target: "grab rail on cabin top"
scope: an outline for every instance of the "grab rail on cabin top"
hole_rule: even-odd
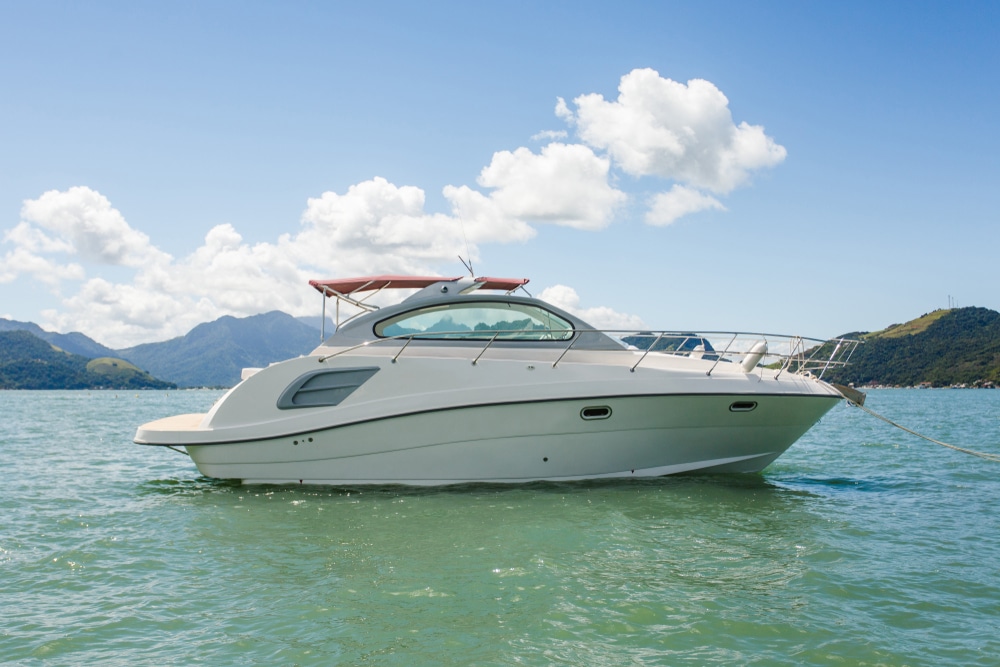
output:
[[[826,340],[788,335],[745,332],[691,332],[575,329],[534,329],[530,330],[449,331],[421,332],[390,336],[368,341],[319,357],[319,362],[374,345],[404,342],[390,361],[395,364],[413,340],[446,340],[466,342],[478,341],[484,344],[469,349],[474,366],[497,341],[522,339],[527,333],[531,340],[566,341],[551,365],[555,368],[580,339],[576,334],[600,333],[617,340],[625,350],[642,353],[629,370],[633,373],[650,353],[674,356],[699,358],[715,362],[705,373],[710,376],[720,363],[746,363],[745,372],[775,371],[775,378],[784,373],[815,376],[821,379],[827,370],[847,365],[861,341],[843,338]]]

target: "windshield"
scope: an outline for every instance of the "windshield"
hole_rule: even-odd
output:
[[[499,302],[469,302],[429,306],[404,313],[377,323],[373,331],[380,337],[404,336],[409,335],[421,339],[476,340],[488,340],[496,336],[497,340],[567,340],[573,336],[572,324],[551,312],[530,304]]]

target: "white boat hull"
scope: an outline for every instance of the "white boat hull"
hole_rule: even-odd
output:
[[[780,395],[691,395],[631,396],[504,403],[422,411],[256,440],[185,445],[201,473],[212,478],[238,479],[245,483],[441,485],[468,482],[518,483],[527,481],[659,476],[687,472],[758,472],[778,457],[839,400],[837,396],[816,393]],[[583,419],[584,408],[609,409],[607,418]],[[732,404],[751,401],[757,404],[750,412],[731,411]]]
[[[687,472],[758,472],[778,457],[843,397],[836,389],[809,375],[790,373],[706,358],[621,349],[567,349],[557,342],[551,347],[490,347],[481,343],[403,346],[399,341],[395,347],[376,346],[347,349],[322,347],[311,356],[289,360],[251,373],[204,414],[171,417],[139,426],[135,442],[186,450],[203,475],[247,483],[440,485],[473,482],[507,482],[657,476]]]

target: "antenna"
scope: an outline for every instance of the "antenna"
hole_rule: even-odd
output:
[[[466,252],[469,258],[468,262],[459,255],[459,259],[468,270],[471,277],[475,278],[475,274],[471,264],[471,252],[465,228],[464,223],[464,218],[459,214],[459,219],[466,248]]]

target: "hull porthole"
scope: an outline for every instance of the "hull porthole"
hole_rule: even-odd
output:
[[[590,406],[582,409],[580,413],[581,418],[585,420],[598,420],[610,418],[612,412],[610,407],[606,406]]]

